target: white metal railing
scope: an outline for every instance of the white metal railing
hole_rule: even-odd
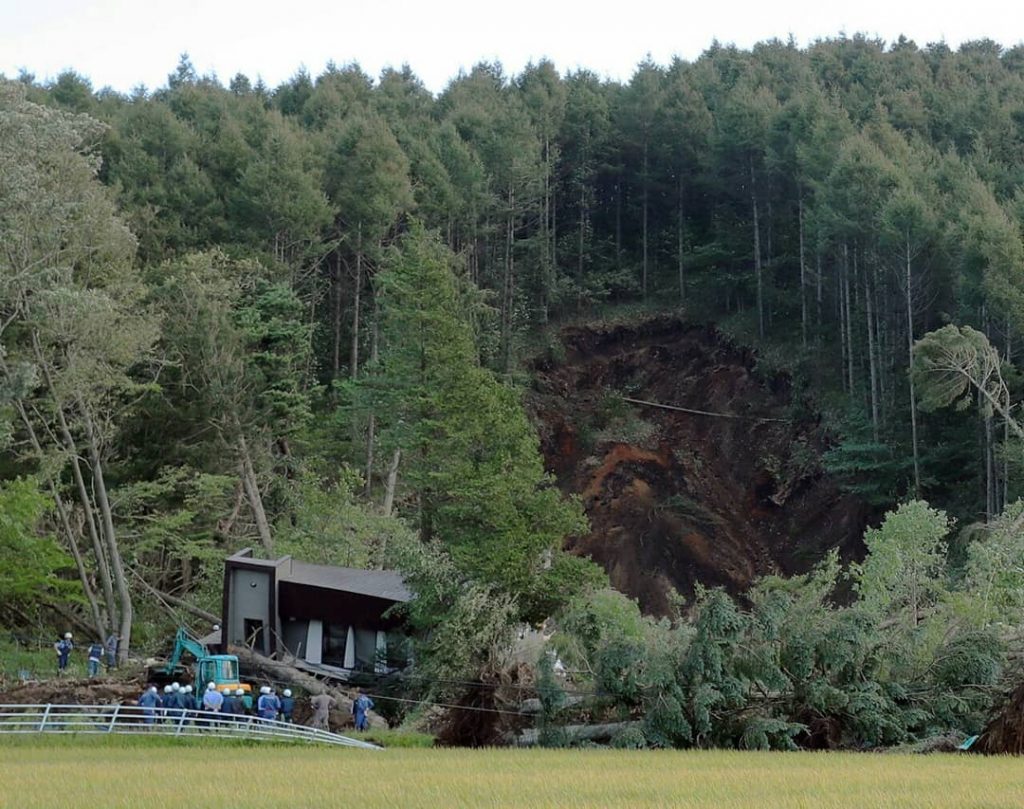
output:
[[[209,738],[213,736],[271,741],[316,743],[379,750],[377,745],[320,729],[252,716],[232,715],[201,710],[150,708],[128,705],[0,704],[0,734],[156,734],[165,736]]]

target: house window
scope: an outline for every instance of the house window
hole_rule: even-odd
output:
[[[344,665],[348,631],[348,624],[324,624],[322,661],[328,664],[340,666]]]

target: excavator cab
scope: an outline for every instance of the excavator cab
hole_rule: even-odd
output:
[[[250,688],[249,684],[240,682],[238,660],[234,655],[212,655],[197,659],[196,667],[196,682],[203,688],[206,683],[213,682],[218,690],[223,691],[239,689],[248,692]]]

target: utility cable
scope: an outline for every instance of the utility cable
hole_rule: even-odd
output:
[[[788,419],[773,417],[723,413],[689,408],[627,397],[623,396],[622,400],[628,403],[690,414],[737,420],[746,420],[764,422],[792,423],[792,419]]]

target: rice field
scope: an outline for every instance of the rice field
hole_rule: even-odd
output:
[[[675,752],[412,749],[373,751],[249,745],[182,745],[66,740],[51,745],[35,740],[0,744],[0,807],[239,807],[312,807],[357,806],[362,809],[436,807],[676,807],[813,809],[891,807],[903,809],[955,809],[1024,806],[1024,760],[943,755],[704,752]]]

